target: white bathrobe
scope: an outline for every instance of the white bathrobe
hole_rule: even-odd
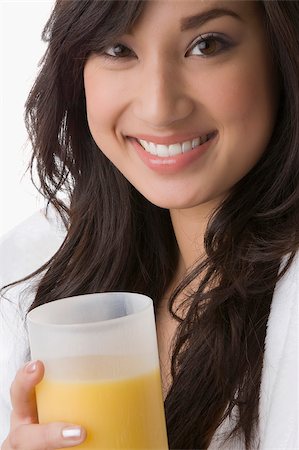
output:
[[[299,286],[299,253],[288,271],[275,288],[267,330],[260,397],[259,414],[260,419],[259,428],[260,450],[273,449],[299,449]],[[0,242],[0,287],[25,276],[38,268],[52,256],[62,243],[65,235],[64,227],[50,208],[47,218],[43,210],[37,213],[3,237]],[[25,319],[25,314],[34,297],[34,290],[30,289],[32,283],[24,282],[7,291],[6,298],[0,298],[0,445],[7,435],[9,428],[10,403],[9,392],[10,386],[17,370],[30,358]],[[229,442],[225,447],[221,442],[221,435],[231,426],[227,420],[216,434],[210,446],[210,450],[218,449],[225,450],[241,450],[245,447],[241,441]]]

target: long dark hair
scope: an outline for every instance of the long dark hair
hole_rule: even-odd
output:
[[[237,409],[237,418],[231,437],[242,433],[247,449],[251,444],[258,421],[258,405],[266,327],[275,285],[289,266],[299,245],[299,192],[298,188],[299,154],[299,2],[265,1],[263,5],[265,26],[280,80],[281,92],[277,119],[270,142],[259,162],[234,188],[210,219],[205,236],[205,256],[174,291],[169,302],[169,310],[179,323],[171,363],[172,383],[165,402],[169,444],[172,449],[200,449],[207,448],[218,426]],[[156,308],[173,279],[178,263],[178,248],[168,211],[151,204],[133,187],[96,146],[87,125],[83,78],[84,62],[92,51],[101,51],[132,26],[142,12],[145,1],[58,0],[42,36],[49,42],[40,73],[26,103],[26,121],[34,152],[31,167],[36,165],[40,180],[39,189],[58,211],[67,226],[67,235],[61,247],[51,260],[38,271],[45,271],[31,308],[63,297],[95,292],[125,290],[145,293],[153,298]],[[180,310],[174,310],[175,299],[200,273],[202,280],[193,294],[188,297]],[[67,193],[67,205],[61,200],[60,191]],[[281,259],[287,254],[284,270],[280,270]]]

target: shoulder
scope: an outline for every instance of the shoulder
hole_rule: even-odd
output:
[[[1,319],[5,318],[2,329],[6,326],[16,329],[18,318],[25,315],[34,298],[34,291],[38,281],[37,277],[18,283],[8,288],[4,288],[5,286],[22,279],[29,275],[38,269],[52,257],[62,244],[66,231],[54,208],[46,210],[40,210],[2,237],[0,241],[0,307]]]
[[[66,233],[66,231],[61,220],[53,207],[38,211],[30,217],[3,236],[0,240],[0,287],[22,278],[28,275],[37,269],[49,259],[58,249],[62,243]]]
[[[298,252],[287,271],[279,281],[276,286],[273,297],[267,330],[266,345],[266,350],[271,350],[271,355],[282,356],[283,345],[289,342],[292,335],[291,331],[292,327],[298,325],[299,315],[299,252]],[[282,261],[282,268],[285,262],[286,261]]]
[[[299,341],[294,338],[298,338],[299,306],[299,252],[298,252],[287,271],[279,281],[276,286],[273,297],[267,330],[266,345],[267,356],[274,362],[283,357],[285,353],[285,346],[291,350],[292,344],[296,345]],[[285,262],[286,261],[282,261],[282,268]]]
[[[296,389],[299,377],[298,369],[299,365],[299,252],[297,252],[292,264],[278,283],[274,292],[267,329],[261,389],[260,408],[261,434],[262,444],[261,449],[272,448],[286,448],[291,449],[299,447],[299,400]]]

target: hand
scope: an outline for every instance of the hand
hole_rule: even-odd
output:
[[[19,370],[11,386],[11,396],[12,408],[10,432],[6,439],[2,445],[1,450],[52,450],[75,446],[80,444],[86,439],[86,431],[81,426],[60,422],[45,424],[38,424],[38,420],[35,395],[35,386],[42,380],[44,373],[44,367],[41,361],[35,361],[27,364]]]

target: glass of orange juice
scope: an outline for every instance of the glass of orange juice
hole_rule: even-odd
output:
[[[105,293],[84,295],[62,299],[37,307],[28,314],[28,325],[31,354],[32,358],[42,360],[45,366],[45,376],[36,388],[37,403],[39,422],[62,421],[79,424],[85,427],[87,434],[86,442],[75,448],[89,450],[111,449],[168,450],[161,384],[156,332],[152,299],[141,294],[122,292]]]

